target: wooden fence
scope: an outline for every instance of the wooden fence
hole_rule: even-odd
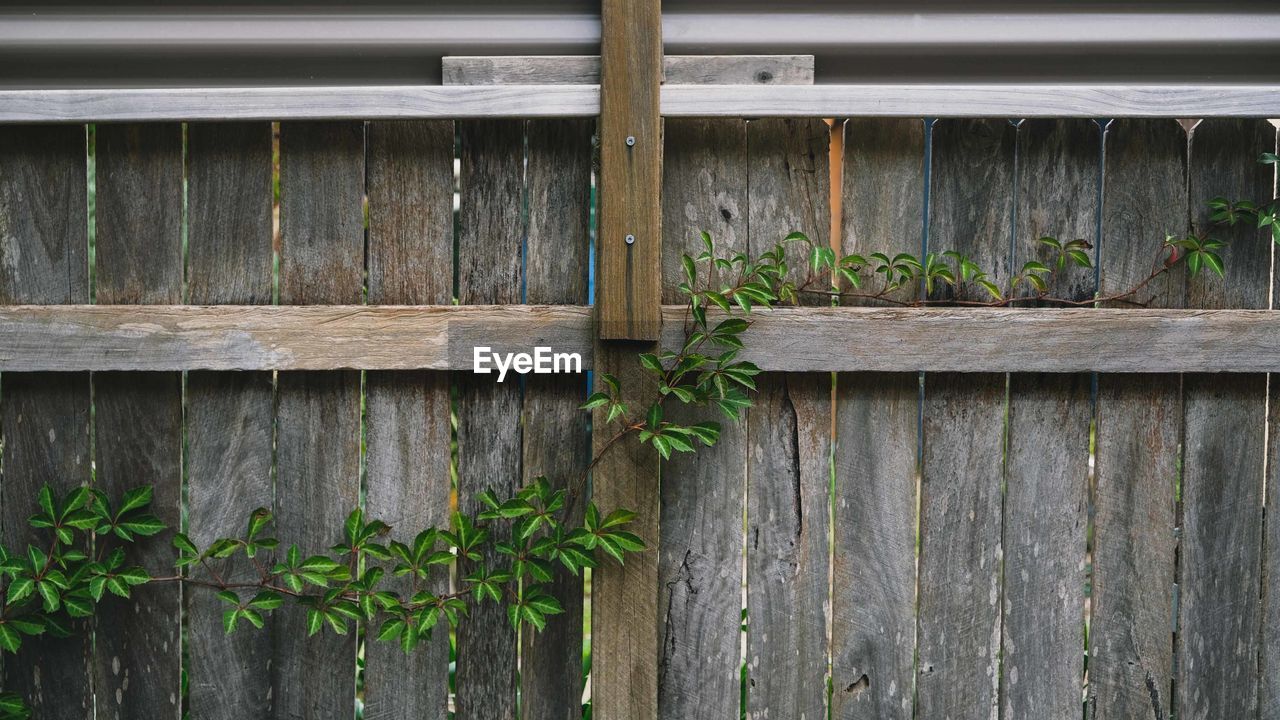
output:
[[[896,359],[870,373],[812,348],[787,347],[788,328],[775,328],[755,408],[712,449],[663,464],[660,485],[629,490],[651,546],[622,583],[598,572],[595,613],[634,621],[594,627],[595,647],[640,649],[593,657],[593,676],[653,674],[656,698],[609,684],[611,708],[596,717],[759,718],[1280,718],[1280,523],[1264,524],[1264,506],[1280,502],[1278,398],[1265,373],[1276,359],[1236,363],[1140,322],[1154,336],[1149,367],[1200,372],[1144,373],[1144,350],[1098,328],[1078,347],[1055,345],[1051,326],[973,325],[943,345],[950,366],[923,361],[931,334],[896,336]],[[0,303],[7,305],[517,305],[587,304],[595,121],[589,119],[302,122],[279,123],[279,246],[273,249],[273,130],[271,122],[97,124],[87,153],[85,125],[0,126]],[[0,524],[6,545],[23,545],[37,487],[94,484],[111,492],[152,482],[159,516],[201,541],[236,532],[253,507],[274,507],[280,536],[322,549],[353,506],[405,529],[445,523],[451,499],[474,510],[481,489],[511,490],[540,473],[564,484],[590,461],[584,376],[536,376],[500,385],[455,360],[360,372],[349,354],[299,371],[260,359],[219,365],[231,346],[212,344],[181,362],[145,366],[153,326],[118,312],[113,340],[74,368],[30,343],[2,348]],[[1276,149],[1276,128],[1264,120],[1206,119],[1190,134],[1175,120],[1004,120],[849,119],[834,133],[819,119],[668,119],[663,149],[663,302],[677,302],[678,258],[707,229],[726,251],[760,251],[793,230],[830,237],[830,178],[842,178],[838,246],[843,252],[959,249],[1004,277],[1041,253],[1040,235],[1090,239],[1098,269],[1068,272],[1054,292],[1080,299],[1127,288],[1146,275],[1163,235],[1206,229],[1208,197],[1272,197],[1275,177],[1255,159]],[[264,631],[224,635],[216,598],[170,586],[142,588],[134,603],[106,602],[86,638],[30,640],[3,664],[4,689],[25,693],[41,718],[275,717],[350,718],[359,696],[365,718],[580,718],[583,693],[583,581],[562,574],[554,588],[567,610],[540,635],[518,636],[491,605],[458,628],[454,688],[446,633],[412,656],[353,635],[307,639],[301,613],[282,610]],[[1227,281],[1171,275],[1150,291],[1156,309],[1270,309],[1273,249],[1263,230],[1233,229]],[[995,359],[1022,345],[1080,358],[1050,374]],[[15,307],[8,338],[82,332]],[[165,539],[144,545],[146,567],[166,573],[174,559]],[[831,343],[859,344],[859,324],[830,324]],[[822,344],[824,328],[795,323],[796,341]],[[1275,341],[1276,330],[1251,320],[1255,350]],[[1117,367],[1105,353],[1124,353],[1131,373],[1060,372]],[[456,486],[450,477],[451,401],[457,416]],[[650,568],[657,585],[628,598]],[[806,372],[781,372],[794,352]]]

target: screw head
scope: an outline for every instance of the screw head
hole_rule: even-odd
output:
[[[628,245],[633,245],[636,239],[634,235],[628,233],[625,237],[625,243]]]
[[[633,136],[627,136],[626,141],[626,145],[630,147],[636,145],[636,138]]]

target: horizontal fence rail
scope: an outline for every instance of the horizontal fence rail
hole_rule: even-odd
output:
[[[1138,118],[1179,117],[1280,117],[1280,86],[1269,84],[1239,85],[1079,85],[1057,84],[946,85],[671,85],[661,88],[661,113],[666,117],[938,117],[975,118],[985,117]],[[590,117],[600,114],[599,85],[448,85],[444,86],[376,86],[78,89],[0,90],[0,123],[37,122],[256,120],[507,118]]]
[[[477,347],[496,354],[533,353],[537,347],[580,356],[582,371],[594,368],[592,308],[581,306],[7,306],[0,309],[0,371],[365,370],[472,370]],[[768,371],[1131,372],[1280,372],[1280,310],[1247,310],[880,308],[787,307],[755,312],[741,357]],[[686,308],[665,305],[662,343],[669,348],[682,345]]]

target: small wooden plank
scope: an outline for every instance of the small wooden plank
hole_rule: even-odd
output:
[[[825,244],[830,232],[830,129],[824,121],[808,119],[765,119],[748,122],[747,135],[749,166],[749,223],[752,253],[765,252],[793,232],[802,232],[817,244]],[[786,245],[786,256],[792,271],[790,276],[798,284],[803,282],[809,271],[809,254],[806,247],[797,242]],[[806,304],[825,304],[826,298],[801,298]]]
[[[443,85],[555,85],[600,84],[600,57],[593,55],[572,56],[447,56],[442,59]],[[810,55],[667,55],[662,59],[663,83],[668,84],[756,84],[761,85],[812,84],[814,80],[814,57]]]
[[[189,124],[188,129],[188,302],[203,304],[270,304],[272,297],[272,131],[270,123]],[[251,512],[273,506],[274,381],[271,372],[236,373],[192,372],[187,376],[186,399],[188,534],[199,547],[207,547],[219,537],[241,537]],[[187,621],[188,705],[193,715],[268,716],[271,706],[270,665],[273,627],[226,634],[221,616],[228,606],[212,592],[198,589],[184,596]],[[257,573],[237,562],[226,562],[216,569],[228,582],[256,582]]]
[[[453,182],[454,124],[447,121],[371,122],[367,127],[368,259],[368,301],[376,303],[449,303],[453,288]],[[426,527],[447,528],[450,505],[450,392],[446,372],[403,371],[366,373],[366,513],[391,525],[393,536],[407,543]],[[406,717],[445,719],[448,705],[448,633],[440,629],[408,657],[395,643],[378,642],[366,631],[364,677],[364,717],[370,720],[389,720]],[[425,583],[415,579],[398,580],[395,590],[406,598],[423,589],[439,595],[449,590],[448,567],[438,565]]]
[[[584,372],[596,366],[591,345],[592,323],[590,307],[482,306],[358,306],[224,307],[158,306],[133,309],[104,306],[0,306],[0,333],[7,339],[0,351],[0,372],[111,370],[322,370],[360,368],[371,370],[472,370],[475,347],[489,347],[493,353],[531,352],[537,346],[580,355]],[[754,314],[742,357],[769,371],[1113,372],[1132,373],[1203,372],[1272,372],[1280,370],[1280,331],[1277,311],[1120,309],[1030,309],[805,307],[780,309]],[[663,343],[681,343],[685,306],[666,306]]]
[[[1251,717],[1257,711],[1260,610],[1258,600],[1261,584],[1267,378],[1262,374],[1225,377],[1197,374],[1184,377],[1184,441],[1177,650],[1178,717],[1199,720],[1236,713]],[[1192,233],[1213,235],[1230,242],[1223,255],[1228,274],[1226,280],[1202,274],[1188,280],[1188,307],[1268,308],[1273,244],[1269,227],[1260,230],[1247,222],[1231,229],[1213,227],[1206,203],[1216,197],[1265,201],[1274,196],[1274,167],[1257,164],[1258,155],[1276,149],[1276,128],[1265,120],[1209,120],[1201,122],[1193,131],[1189,163],[1189,199]]]
[[[526,302],[583,304],[589,301],[588,282],[590,239],[592,140],[596,124],[588,120],[539,120],[526,123],[528,155],[526,169],[528,220],[526,251]],[[566,519],[580,524],[586,507],[586,472],[591,456],[588,414],[580,409],[589,389],[582,375],[561,376],[531,376],[526,378],[523,405],[523,478],[526,483],[544,475],[555,488],[568,489]],[[548,592],[559,600],[565,612],[547,618],[547,626],[540,632],[522,632],[520,659],[521,704],[523,720],[581,720],[583,687],[583,579],[558,566]]]
[[[522,275],[522,224],[524,138],[522,121],[504,120],[460,123],[461,166],[458,256],[458,302],[463,305],[480,303],[513,304],[521,302]],[[458,502],[461,512],[474,513],[485,509],[477,496],[487,489],[500,498],[512,496],[522,480],[521,386],[516,382],[496,383],[496,376],[460,375],[455,378],[458,385]],[[460,720],[513,720],[516,716],[518,650],[517,637],[502,606],[491,602],[475,608],[457,627],[456,716]],[[499,527],[491,537],[498,542],[509,540],[509,527]],[[505,564],[505,557],[493,551],[485,560],[493,565]],[[468,575],[474,567],[468,562],[458,562],[458,576]]]
[[[1280,105],[1273,85],[1148,85],[1000,84],[950,84],[668,85],[661,87],[661,113],[667,117],[972,117],[1106,117],[1129,118],[1193,117],[1277,117]],[[590,117],[601,113],[600,87],[582,85],[418,86],[326,86],[0,90],[0,123],[144,121],[406,119]]]
[[[1181,433],[1181,390],[1178,376],[1103,375],[1098,378],[1094,542],[1088,675],[1087,711],[1091,720],[1169,716],[1173,670],[1173,601],[1178,447]],[[1184,130],[1173,120],[1157,121],[1116,121],[1107,129],[1102,237],[1098,250],[1102,294],[1133,286],[1151,273],[1165,228],[1172,233],[1186,224],[1186,140]],[[1175,277],[1158,280],[1144,296],[1157,307],[1182,306],[1183,284]]]
[[[593,412],[593,452],[599,459],[592,473],[593,502],[605,513],[622,507],[637,513],[629,528],[647,544],[644,550],[628,557],[624,566],[605,558],[592,574],[592,656],[591,687],[592,717],[601,720],[657,720],[660,643],[659,582],[659,493],[653,490],[659,485],[659,455],[652,447],[633,440],[609,444],[618,427],[608,425],[603,409]],[[625,404],[633,408],[647,407],[653,398],[636,396],[637,388],[651,388],[651,378],[636,360],[636,353],[656,351],[655,344],[600,342],[595,350],[600,368],[615,375],[623,386]],[[606,389],[596,372],[595,391]]]
[[[920,381],[916,372],[882,376],[854,373],[837,376],[834,499],[832,625],[832,717],[841,720],[911,719],[915,684],[918,474]],[[840,253],[907,252],[918,256],[923,241],[924,213],[925,123],[921,120],[851,119],[845,123],[842,235]],[[911,300],[919,290],[911,286],[894,295],[899,300]]]
[[[925,376],[924,435],[919,596],[918,713],[923,716],[943,715],[958,718],[984,718],[997,713],[1000,672],[1000,589],[1002,449],[1004,440],[1005,380],[1002,376]],[[929,252],[956,250],[980,262],[997,284],[1004,284],[1010,275],[1016,129],[1006,120],[939,120],[933,128],[932,181],[928,245]],[[942,299],[975,300],[983,290],[968,285],[957,289],[935,286],[933,296]],[[952,352],[969,352],[965,344],[956,344]]]
[[[279,283],[280,303],[296,304],[355,303],[361,302],[364,249],[362,198],[364,191],[364,131],[361,123],[281,123],[280,130],[281,236]],[[277,378],[276,529],[281,541],[296,542],[305,554],[320,552],[341,540],[341,527],[347,515],[359,505],[360,378],[358,372],[282,372]],[[307,638],[305,609],[287,606],[276,614],[272,667],[272,695],[276,717],[337,718],[350,716],[355,704],[356,638],[354,628],[343,637],[329,631]]]
[[[602,7],[600,138],[600,174],[599,185],[597,305],[600,339],[657,340],[661,331],[661,242],[662,125],[658,106],[662,55],[660,0],[604,0]]]
[[[743,516],[746,473],[745,425],[719,420],[723,429],[717,444],[691,455],[677,453],[662,465],[660,537],[659,598],[661,654],[659,661],[658,704],[660,718],[735,717],[739,710],[741,682]],[[702,230],[712,234],[719,258],[748,251],[748,184],[746,123],[736,120],[678,120],[666,123],[663,176],[663,301],[673,304],[688,301],[676,288],[684,279],[680,255],[696,256],[705,249],[699,237]],[[699,422],[706,419],[706,411],[669,403],[667,413],[673,422]],[[683,328],[683,321],[669,321],[674,327]]]
[[[1079,718],[1084,677],[1084,648],[1088,494],[1092,379],[1087,375],[1052,376],[1023,373],[1011,377],[1003,542],[1003,591],[1001,715],[1008,717]],[[1101,126],[1091,120],[1026,120],[1018,128],[1018,171],[1014,268],[1034,259],[1056,269],[1059,256],[1038,240],[1051,235],[1066,243],[1080,238],[1097,247],[1102,148]],[[1056,295],[1083,302],[1095,296],[1096,272],[1068,260],[1054,277],[1050,290]]]
[[[80,126],[26,126],[0,129],[0,271],[0,303],[86,303],[89,298],[87,271],[87,199],[85,129]],[[0,534],[5,547],[17,551],[31,544],[43,544],[28,525],[41,487],[48,485],[59,497],[90,480],[89,413],[89,376],[81,373],[5,373],[0,382],[0,444],[5,450],[0,476]],[[78,635],[71,638],[25,637],[19,653],[4,657],[0,686],[19,694],[39,716],[88,719],[93,698],[89,681],[89,623],[77,621]]]
[[[96,287],[98,303],[111,304],[180,303],[183,278],[181,247],[183,154],[181,126],[167,125],[105,125],[97,127],[97,217]],[[93,375],[96,485],[114,500],[143,483],[154,487],[152,510],[168,527],[177,528],[180,523],[182,418],[181,376],[177,373],[102,373]],[[96,712],[99,717],[178,717],[179,710],[181,659],[181,587],[171,584],[137,589],[131,599],[102,604],[96,616],[94,679]],[[174,551],[164,536],[138,543],[131,557],[153,575],[173,574]]]

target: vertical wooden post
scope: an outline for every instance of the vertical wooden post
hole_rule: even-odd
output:
[[[644,384],[635,353],[651,349],[651,342],[611,343],[605,340],[655,341],[660,331],[661,246],[660,207],[662,145],[659,94],[662,54],[660,0],[602,0],[602,113],[600,123],[601,163],[598,247],[598,310],[597,385],[604,373],[620,377],[626,392]],[[659,465],[656,452],[635,443],[620,443],[604,456],[593,472],[594,501],[605,511],[624,506],[637,513],[632,529],[648,544],[645,551],[622,566],[604,562],[593,577],[593,716],[599,720],[657,720]],[[616,430],[599,411],[593,416],[594,451],[600,453]],[[641,398],[627,396],[629,407],[644,408]]]
[[[600,203],[598,246],[600,275],[598,299],[601,339],[657,340],[661,322],[660,301],[660,210],[662,133],[659,102],[662,54],[660,0],[602,0],[601,110],[600,133],[601,152]]]

